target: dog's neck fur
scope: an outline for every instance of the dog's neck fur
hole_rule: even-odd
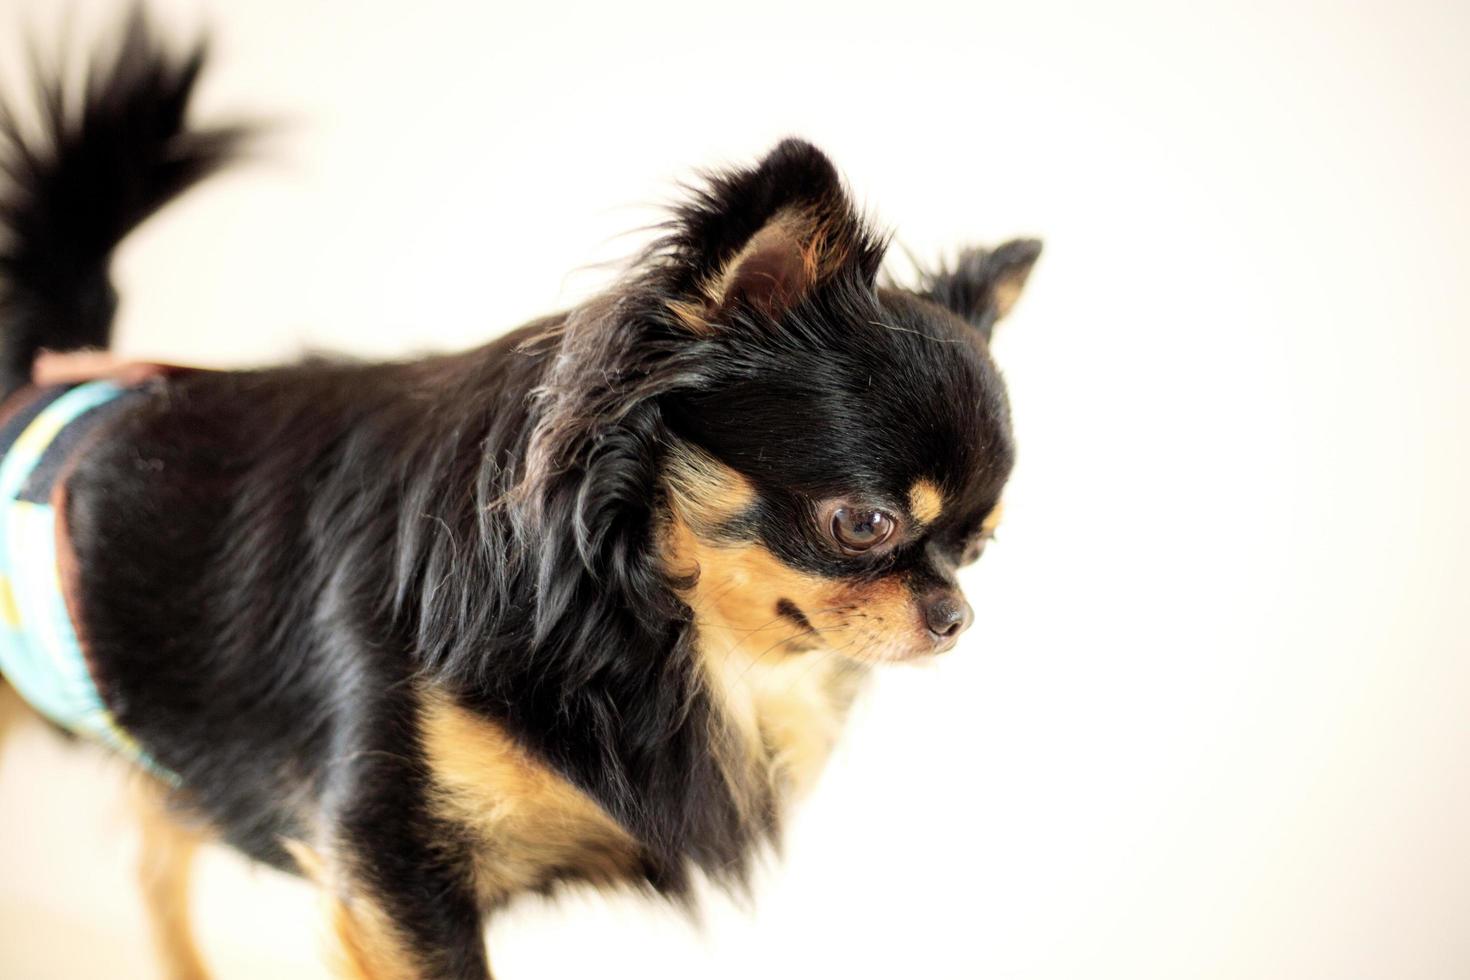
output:
[[[750,640],[729,626],[708,624],[700,628],[699,651],[701,665],[716,702],[736,738],[736,756],[728,763],[755,783],[744,790],[768,793],[778,810],[812,789],[842,731],[849,707],[868,670],[824,649],[777,651]]]

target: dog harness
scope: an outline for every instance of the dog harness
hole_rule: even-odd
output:
[[[133,739],[117,725],[99,689],[96,673],[76,629],[74,589],[70,581],[72,558],[64,520],[65,478],[72,464],[103,423],[140,392],[109,380],[95,380],[75,385],[25,389],[13,395],[0,410],[0,672],[27,702],[57,725],[76,734],[96,739],[151,769],[160,772]]]

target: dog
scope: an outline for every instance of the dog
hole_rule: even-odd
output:
[[[99,740],[137,765],[146,820],[145,894],[169,976],[204,976],[184,915],[188,861],[199,841],[214,840],[321,885],[344,977],[488,978],[484,921],[511,897],[571,883],[638,888],[687,903],[696,873],[735,889],[825,760],[852,700],[874,667],[949,651],[974,617],[954,578],[992,536],[1015,453],[1007,395],[988,348],[993,327],[1013,306],[1041,248],[1032,239],[968,251],[908,289],[879,278],[888,242],[854,206],[832,162],[810,143],[787,139],[752,166],[707,174],[615,286],[468,352],[380,364],[320,359],[265,370],[219,371],[137,365],[57,382],[31,383],[42,352],[105,351],[116,302],[108,259],[122,237],[181,192],[238,156],[252,134],[241,127],[191,128],[185,118],[205,47],[174,48],[136,11],[78,88],[42,78],[39,129],[3,115],[0,202],[0,450],[0,665],[13,687],[59,727]]]

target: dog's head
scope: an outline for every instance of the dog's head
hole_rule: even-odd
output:
[[[674,308],[702,351],[705,383],[668,399],[665,418],[676,438],[662,472],[670,508],[661,543],[669,569],[691,582],[682,589],[700,624],[760,650],[823,647],[863,661],[903,660],[949,649],[974,616],[955,580],[955,568],[978,557],[999,516],[1001,495],[1014,455],[1005,389],[986,348],[991,327],[1011,306],[1040,248],[1030,241],[965,254],[955,269],[932,276],[919,292],[880,287],[875,279],[884,248],[852,208],[830,163],[809,145],[786,142],[753,171],[721,179],[683,217],[680,259],[691,274]]]
[[[904,660],[949,649],[974,616],[955,580],[955,569],[978,556],[995,525],[1014,454],[1006,391],[987,350],[991,329],[1013,304],[1041,247],[1031,240],[966,253],[912,291],[878,283],[885,245],[853,207],[832,164],[810,144],[787,140],[754,168],[715,176],[676,215],[669,234],[647,257],[627,291],[614,296],[583,321],[570,323],[547,391],[552,400],[532,451],[533,464],[563,470],[581,452],[576,503],[564,518],[584,559],[600,553],[622,575],[632,564],[624,532],[646,541],[657,576],[690,610],[697,629],[761,650],[826,648],[864,662]]]

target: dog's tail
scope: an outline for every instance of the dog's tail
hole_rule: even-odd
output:
[[[250,131],[240,126],[190,130],[185,124],[186,107],[206,59],[203,41],[171,54],[139,6],[128,18],[118,44],[91,59],[79,88],[66,84],[63,65],[36,72],[36,124],[28,126],[12,104],[0,103],[0,397],[27,383],[35,356],[44,349],[61,351],[108,346],[117,299],[108,272],[114,248],[131,230],[180,193],[231,159]]]

